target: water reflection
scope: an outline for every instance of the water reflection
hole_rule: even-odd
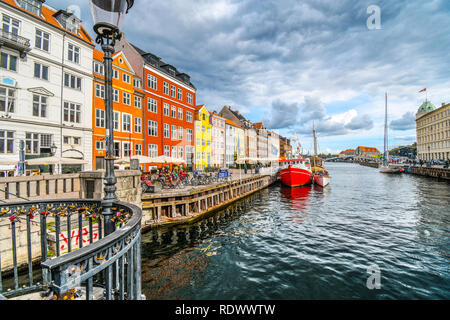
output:
[[[191,225],[182,227],[152,230],[143,235],[142,244],[142,276],[143,286],[142,290],[147,299],[190,299],[194,298],[183,292],[185,288],[198,288],[204,285],[202,279],[212,257],[218,255],[224,245],[231,245],[239,243],[241,239],[252,233],[252,231],[239,228],[233,228],[231,224],[240,219],[242,215],[250,210],[254,201],[261,199],[261,195],[256,194],[234,204],[224,210],[217,212],[205,219]],[[242,223],[248,223],[245,219]]]
[[[143,235],[142,261],[143,275],[143,293],[150,299],[381,299],[450,299],[449,281],[450,217],[450,188],[449,184],[410,175],[395,177],[379,174],[378,170],[351,164],[330,164],[327,168],[333,175],[332,185],[322,189],[316,186],[291,189],[276,185],[269,188],[187,227],[151,231]],[[382,274],[382,290],[369,290],[366,285],[367,267],[375,263],[380,267]]]

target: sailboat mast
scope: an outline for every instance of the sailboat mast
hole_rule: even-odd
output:
[[[314,123],[313,124],[313,130],[314,146],[314,156],[317,156],[317,150],[318,152],[317,143],[317,138],[316,131]]]
[[[382,162],[387,163],[388,161],[388,122],[387,123],[388,119],[387,112],[388,112],[387,105],[387,91],[385,94],[385,124],[384,143],[384,161]]]

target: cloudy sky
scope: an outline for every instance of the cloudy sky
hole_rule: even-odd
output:
[[[313,122],[318,130],[320,151],[335,152],[361,145],[383,148],[384,102],[386,91],[388,96],[391,145],[405,145],[415,141],[415,114],[426,95],[417,91],[427,87],[428,99],[437,106],[450,101],[450,53],[450,0],[246,0],[137,0],[125,21],[123,30],[129,41],[189,74],[197,89],[197,103],[207,105],[210,109],[220,110],[224,104],[240,111],[253,122],[264,121],[268,127],[288,136],[298,134],[305,150],[312,149],[311,129]],[[88,0],[47,0],[47,4],[57,8],[79,6],[81,17],[86,28],[92,31],[92,21]],[[380,20],[375,19],[374,5],[380,9]]]

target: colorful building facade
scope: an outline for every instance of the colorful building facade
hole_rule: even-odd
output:
[[[212,163],[214,167],[223,168],[226,166],[225,157],[226,153],[225,144],[225,127],[226,119],[220,116],[216,112],[212,112],[210,115],[212,120]]]
[[[201,105],[196,107],[195,124],[195,165],[196,170],[205,170],[205,168],[212,166],[212,127],[210,118],[210,114],[207,109],[205,105]]]
[[[113,57],[113,123],[114,145],[114,157],[118,159],[126,159],[136,155],[143,155],[144,145],[143,131],[144,127],[143,122],[144,116],[143,111],[145,94],[142,88],[142,80],[134,71],[128,62],[123,52],[118,52]],[[104,97],[105,99],[105,88],[103,58],[103,53],[94,49],[94,57],[93,72],[94,76],[93,89],[94,94],[92,111],[93,123],[93,159],[94,169],[104,169],[106,152],[105,127],[106,123]]]

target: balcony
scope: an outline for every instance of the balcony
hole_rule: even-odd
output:
[[[138,300],[144,298],[141,294],[141,226],[142,210],[136,206],[120,202],[115,203],[113,208],[115,231],[107,236],[103,236],[105,223],[100,200],[52,200],[0,204],[0,238],[2,245],[0,249],[0,299],[63,300]]]
[[[16,50],[20,51],[20,56],[22,59],[25,58],[28,52],[31,51],[30,40],[26,38],[20,36],[3,30],[0,30],[0,48],[3,46]]]

